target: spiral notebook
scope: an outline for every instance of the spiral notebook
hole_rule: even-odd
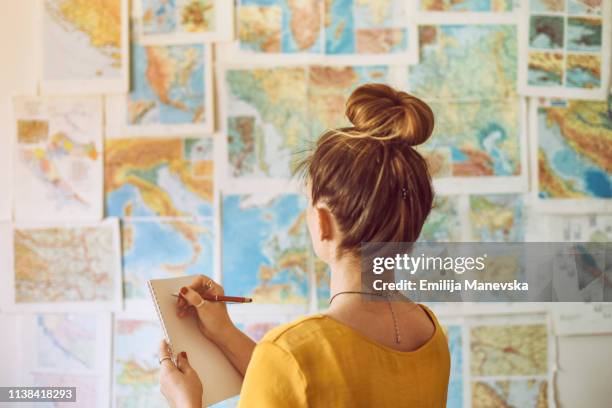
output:
[[[184,350],[187,354],[189,362],[196,371],[204,386],[203,401],[203,406],[208,406],[224,400],[239,394],[242,382],[242,378],[233,366],[216,345],[204,337],[198,328],[195,318],[185,317],[180,319],[176,314],[176,297],[172,296],[180,291],[180,287],[189,285],[193,280],[193,275],[176,278],[148,280],[148,284],[154,304],[167,340],[175,357]]]

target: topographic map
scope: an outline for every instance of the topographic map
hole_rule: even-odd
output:
[[[184,45],[150,46],[143,46],[137,43],[133,43],[131,53],[131,71],[132,75],[131,90],[127,97],[127,110],[124,119],[128,126],[135,126],[202,124],[213,119],[206,116],[206,92],[210,92],[205,81],[206,70],[213,69],[206,63],[205,52],[205,45],[200,44]]]
[[[326,0],[324,25],[325,33],[325,53],[330,54],[375,54],[404,52],[408,46],[408,39],[406,2],[402,0]]]
[[[398,0],[242,0],[238,8],[238,34],[241,49],[261,53],[289,54],[304,53],[327,55],[366,54],[370,55],[406,52],[409,46],[408,35],[408,19],[405,1]]]
[[[102,104],[100,98],[90,97],[44,97],[14,97],[14,108],[17,132],[16,137],[14,161],[15,170],[14,181],[15,201],[14,210],[16,220],[38,220],[96,219],[102,216],[101,194],[100,190],[102,183]]]
[[[433,207],[422,228],[419,238],[419,242],[461,242],[461,220],[458,205],[458,200],[456,196],[445,196],[437,195],[434,200]]]
[[[273,198],[261,195],[227,195],[223,197],[222,220],[222,262],[223,284],[226,291],[235,295],[252,297],[260,304],[307,304],[308,300],[309,270],[312,263],[312,252],[305,222],[305,204],[299,195],[281,195]],[[250,240],[243,239],[245,231],[249,231]]]
[[[215,0],[140,0],[142,7],[142,34],[198,33],[210,31],[214,30],[215,18]]]
[[[237,13],[238,19],[238,32],[241,48],[259,52],[282,53],[291,53],[302,52],[321,53],[323,49],[322,26],[322,14],[321,1],[315,0],[242,0],[239,5]]]
[[[166,138],[154,139],[128,138],[130,139],[107,139],[105,147],[105,176],[106,212],[108,216],[129,217],[212,217],[213,180],[212,139],[207,138],[197,139]]]
[[[123,37],[127,16],[123,14],[124,0],[100,0],[93,2],[86,0],[44,0],[43,9],[43,23],[42,36],[43,64],[42,77],[43,81],[66,81],[79,82],[81,92],[99,81],[104,84],[117,81],[120,85],[118,89],[123,88],[123,66],[122,53],[126,51],[123,45],[125,38]]]
[[[602,99],[608,90],[606,82],[609,65],[609,39],[605,36],[611,21],[604,14],[604,7],[609,7],[609,3],[603,3],[599,0],[569,0],[568,2],[555,0],[535,0],[529,2],[529,8],[524,11],[522,23],[525,27],[521,45],[521,86],[525,86],[527,93],[540,96],[585,99]]]
[[[231,174],[236,177],[249,175],[254,176],[281,177],[290,175],[292,154],[302,148],[309,135],[307,103],[306,70],[302,68],[274,68],[272,69],[232,70],[226,72],[227,98],[228,151]]]
[[[519,133],[519,106],[516,90],[516,58],[517,54],[516,27],[509,25],[441,25],[437,26],[420,26],[421,61],[418,65],[411,67],[409,76],[410,90],[430,103],[436,117],[436,126],[433,137],[425,144],[425,148],[439,153],[440,158],[445,158],[451,162],[440,167],[450,166],[452,176],[515,176],[520,174]]]
[[[159,341],[163,336],[163,332],[157,321],[153,321],[127,317],[119,317],[115,318],[113,370],[114,374],[113,400],[114,406],[125,408],[164,408],[168,406],[163,396],[159,391],[159,370],[158,355]]]
[[[14,261],[15,303],[36,303],[79,302],[116,302],[116,287],[120,278],[118,247],[115,224],[109,222],[97,226],[38,228],[34,229],[16,228],[14,232]]]
[[[524,240],[525,228],[523,201],[522,196],[517,194],[495,194],[493,195],[470,195],[469,200],[469,214],[471,230],[471,238],[479,242],[520,242]]]
[[[552,395],[550,388],[553,369],[550,365],[554,354],[554,346],[549,337],[549,329],[543,317],[538,318],[534,315],[523,318],[516,317],[509,318],[505,321],[498,318],[474,318],[469,328],[470,346],[471,406],[480,408],[491,407],[507,407],[546,408]]]
[[[548,332],[545,324],[531,325],[524,325],[476,326],[471,328],[470,339],[471,365],[470,369],[472,376],[513,376],[544,375],[548,374]]]
[[[420,10],[430,12],[434,11],[471,12],[503,12],[512,11],[514,7],[514,0],[420,0]]]
[[[538,194],[541,199],[566,199],[570,198],[581,199],[607,199],[612,197],[612,160],[608,159],[612,156],[611,148],[612,144],[612,96],[607,102],[567,101],[556,106],[541,106],[537,108],[536,128],[538,141],[537,152],[538,177],[539,183]]]
[[[212,277],[213,271],[213,224],[212,219],[202,220],[196,222],[183,219],[166,220],[152,219],[144,220],[127,220],[122,223],[122,233],[124,277],[124,295],[126,300],[146,300],[148,308],[149,292],[147,284],[148,279],[177,277],[191,274],[205,274]]]
[[[232,177],[256,177],[289,178],[300,155],[326,129],[348,124],[344,114],[344,103],[354,88],[366,82],[384,82],[392,79],[399,73],[388,67],[366,66],[320,66],[314,65],[307,68],[273,68],[244,70],[233,69],[226,71],[227,113],[229,172]]]
[[[548,381],[539,379],[521,379],[517,380],[480,380],[472,383],[472,408],[488,408],[492,407],[507,408],[515,407],[528,408],[545,408],[549,407],[548,396]]]

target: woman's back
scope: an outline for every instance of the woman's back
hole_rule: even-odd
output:
[[[240,407],[297,407],[302,406],[325,407],[441,407],[445,406],[450,368],[450,357],[446,338],[434,315],[427,308],[423,307],[434,324],[433,335],[414,351],[399,351],[379,343],[343,323],[325,315],[315,315],[278,328],[268,333],[256,348],[248,368],[241,394]]]

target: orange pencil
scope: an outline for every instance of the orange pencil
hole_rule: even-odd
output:
[[[212,295],[206,295],[202,296],[201,294],[202,299],[209,301],[225,302],[242,303],[250,303],[253,301],[252,298],[240,297],[234,296]],[[179,297],[177,293],[172,296]]]

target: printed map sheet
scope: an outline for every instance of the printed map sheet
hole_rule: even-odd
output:
[[[533,96],[595,100],[605,100],[608,95],[610,75],[610,63],[612,43],[612,5],[611,1],[593,0],[523,0],[519,39],[521,46],[519,64],[519,89],[521,93]]]
[[[102,187],[102,139],[103,135],[102,100],[98,97],[42,97],[18,96],[13,99],[16,135],[14,141],[14,216],[17,221],[37,221],[98,220],[103,216]]]
[[[87,314],[23,314],[21,328],[21,346],[29,352],[23,354],[22,368],[22,383],[34,386],[77,387],[77,400],[81,406],[94,407],[104,407],[110,404],[111,350],[111,313]]]
[[[122,306],[121,273],[121,256],[118,220],[110,218],[101,222],[93,223],[73,223],[69,225],[55,224],[15,224],[9,233],[7,250],[2,252],[8,254],[10,268],[5,283],[2,287],[4,300],[8,309],[23,311],[55,311],[70,312],[75,310],[86,311],[119,310]]]
[[[52,93],[101,93],[124,92],[128,90],[129,79],[128,74],[129,57],[128,46],[128,0],[101,0],[93,2],[86,0],[40,0],[42,25],[40,31],[42,57],[41,76],[41,91]]]
[[[175,44],[220,41],[227,41],[233,38],[234,17],[233,2],[224,0],[132,0],[133,15],[141,21],[137,31],[143,44]]]

